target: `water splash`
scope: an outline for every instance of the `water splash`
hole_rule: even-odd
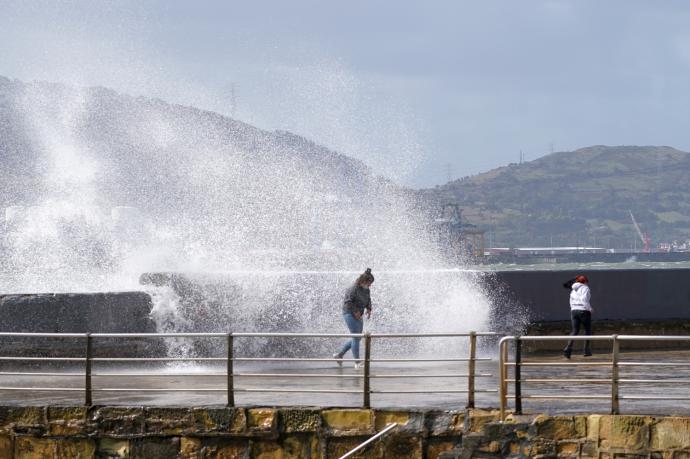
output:
[[[0,88],[9,103],[9,118],[20,125],[26,141],[21,152],[32,165],[27,173],[35,182],[6,212],[4,290],[13,291],[119,290],[136,288],[141,273],[157,271],[199,273],[182,292],[168,285],[149,288],[156,304],[152,314],[161,331],[208,331],[226,329],[301,331],[342,331],[339,307],[343,290],[353,281],[357,271],[371,265],[378,274],[373,297],[379,306],[370,327],[377,330],[464,330],[485,328],[489,303],[471,272],[438,270],[447,264],[424,215],[424,204],[413,192],[375,175],[364,164],[286,132],[267,132],[216,114],[142,98],[131,98],[101,88],[79,89],[40,83],[5,82]]]

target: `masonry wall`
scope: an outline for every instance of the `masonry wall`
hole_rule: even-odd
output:
[[[498,422],[498,412],[485,410],[416,411],[298,408],[226,408],[62,407],[0,407],[0,458],[145,458],[306,459],[337,458],[392,422],[401,424],[397,430],[357,457],[381,459],[537,458],[608,459],[622,458],[671,459],[690,458],[690,418],[670,417],[589,415],[569,416],[508,416],[505,423]]]

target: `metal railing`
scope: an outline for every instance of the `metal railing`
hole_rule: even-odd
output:
[[[26,363],[83,364],[83,371],[0,371],[0,377],[74,377],[83,378],[83,385],[66,387],[20,386],[0,386],[0,391],[43,392],[83,392],[84,405],[93,405],[94,394],[122,392],[142,393],[149,392],[210,392],[225,393],[227,406],[235,406],[235,396],[239,393],[308,393],[331,394],[362,394],[362,407],[370,408],[372,394],[467,394],[466,407],[474,407],[476,393],[497,393],[495,388],[477,388],[476,378],[493,378],[493,373],[477,372],[477,362],[494,360],[490,357],[477,357],[478,337],[497,336],[491,332],[396,334],[241,333],[6,333],[0,333],[0,338],[56,338],[81,340],[84,351],[82,355],[65,357],[17,356],[0,355],[0,362]],[[237,356],[236,340],[256,338],[291,338],[295,339],[344,338],[364,338],[363,373],[255,372],[238,370],[237,364],[242,363],[259,363],[282,362],[300,363],[329,362],[335,365],[336,361],[332,357],[320,358]],[[184,339],[193,338],[224,340],[226,352],[223,357],[97,357],[94,353],[99,341],[111,339],[143,339],[176,338]],[[459,338],[468,339],[467,356],[436,357],[432,358],[400,358],[372,357],[375,340],[407,339]],[[144,378],[161,376],[178,377],[208,376],[225,377],[224,384],[210,387],[125,387],[116,384],[112,387],[94,386],[94,378],[105,377],[111,378],[132,377]],[[182,372],[172,373],[138,372],[130,370],[125,372],[94,371],[94,364],[112,363],[169,363],[174,362],[194,362],[222,364],[226,369],[222,372],[188,373]],[[337,388],[319,389],[307,388],[300,384],[287,387],[259,387],[236,384],[238,378],[297,378],[301,379],[324,378],[352,379],[361,381],[361,388],[347,389]],[[372,388],[372,380],[388,380],[398,378],[462,378],[467,380],[467,389],[455,388],[446,389],[392,390],[381,387]],[[467,362],[467,373],[417,373],[381,372],[385,363],[403,364],[410,363],[417,365],[424,362],[446,363]],[[340,362],[356,363],[354,358]]]
[[[504,336],[499,342],[499,399],[501,420],[505,419],[509,396],[509,383],[513,383],[514,410],[516,414],[522,414],[522,400],[610,400],[610,414],[620,414],[620,400],[690,400],[690,395],[621,395],[620,391],[623,384],[690,384],[689,379],[637,378],[620,378],[620,368],[631,367],[651,367],[690,368],[690,362],[658,362],[622,360],[620,346],[622,342],[645,341],[673,341],[690,343],[690,336],[652,335],[605,335],[575,336],[564,335],[560,336]],[[611,343],[610,360],[566,361],[555,361],[544,359],[523,360],[523,342],[568,341],[578,341],[607,341]],[[569,383],[578,384],[607,384],[611,390],[606,393],[569,394],[523,393],[523,384],[535,383],[541,385]],[[608,377],[542,377],[534,378],[524,377],[522,370],[529,367],[540,368],[572,367],[577,369],[591,367],[602,367],[608,370]],[[514,358],[509,358],[509,345],[513,343]],[[514,377],[509,377],[512,368]]]

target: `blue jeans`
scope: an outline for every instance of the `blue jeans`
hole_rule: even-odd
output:
[[[350,332],[354,334],[358,334],[362,333],[363,327],[363,318],[357,319],[350,313],[344,313],[343,316],[348,328]],[[357,337],[353,337],[351,340],[347,341],[339,353],[341,357],[351,349],[354,358],[359,360],[359,346],[361,338]]]
[[[586,335],[592,335],[591,322],[591,312],[584,310],[571,310],[571,331],[570,335],[578,335],[581,327],[583,327]],[[585,341],[584,352],[587,354],[591,354],[591,341]],[[569,355],[572,350],[573,346],[573,340],[570,340],[564,350]]]

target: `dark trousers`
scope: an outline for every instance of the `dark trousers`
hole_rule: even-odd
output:
[[[571,331],[570,335],[573,336],[578,335],[580,330],[581,325],[584,327],[585,335],[591,335],[591,312],[583,310],[571,310]],[[591,355],[591,343],[588,339],[585,343],[584,352]],[[564,350],[568,354],[572,352],[573,340],[570,340]]]

